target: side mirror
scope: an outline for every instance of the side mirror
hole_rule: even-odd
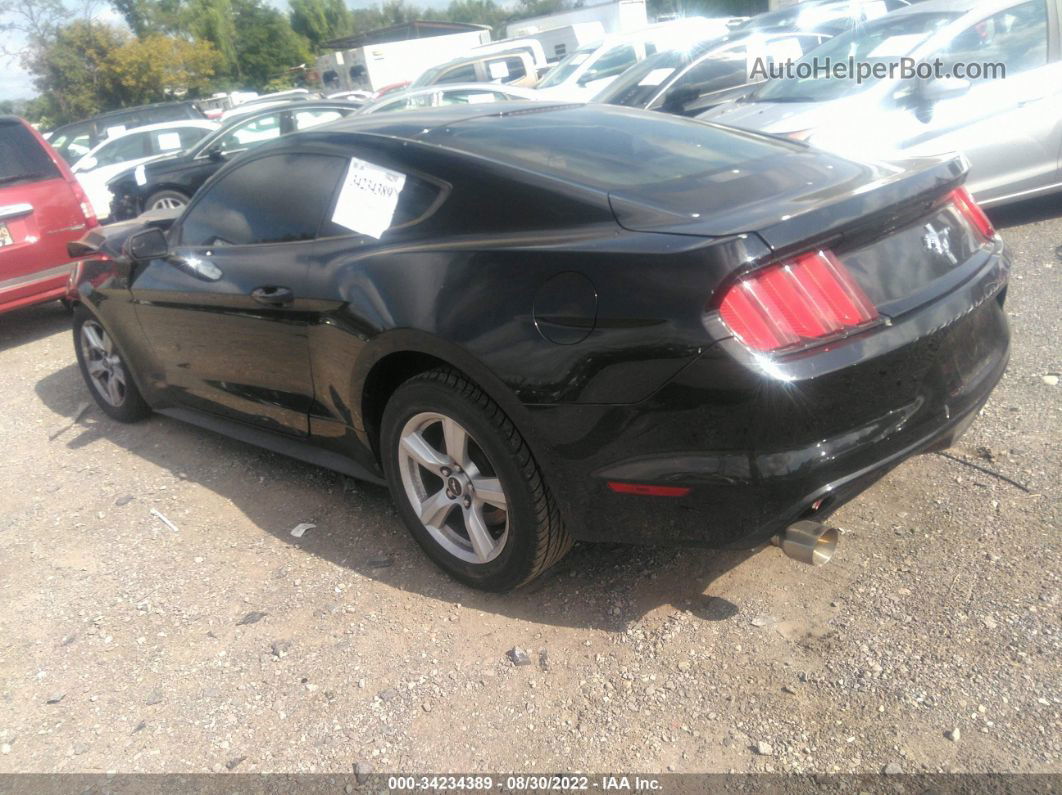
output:
[[[225,158],[220,147],[213,147],[208,152],[208,157],[211,161],[218,162],[223,161]]]
[[[166,257],[170,251],[165,233],[161,230],[156,228],[148,228],[131,235],[126,241],[123,247],[123,253],[135,262],[145,262]]]
[[[918,93],[919,97],[924,103],[931,104],[944,100],[960,97],[968,92],[971,87],[969,80],[952,77],[941,77],[922,84]]]
[[[78,170],[83,172],[95,169],[98,165],[98,160],[94,157],[86,157],[78,164],[79,166]]]

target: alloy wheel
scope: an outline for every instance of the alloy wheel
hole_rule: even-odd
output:
[[[509,518],[507,498],[496,471],[483,449],[466,429],[451,417],[436,412],[423,412],[415,415],[406,422],[399,437],[398,461],[403,486],[412,508],[431,537],[450,554],[469,563],[484,564],[494,560],[502,551],[508,538]]]
[[[166,196],[157,200],[152,204],[151,209],[155,210],[164,209],[175,209],[185,206],[185,202],[175,197],[170,196]]]
[[[96,321],[88,320],[81,325],[80,341],[84,362],[93,386],[104,401],[116,408],[121,407],[125,401],[127,390],[127,377],[119,355],[110,337]]]

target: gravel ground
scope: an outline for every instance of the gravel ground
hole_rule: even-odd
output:
[[[772,548],[752,553],[580,546],[548,576],[515,595],[486,595],[465,589],[432,568],[402,528],[384,491],[160,417],[129,427],[112,422],[91,404],[74,363],[68,316],[54,304],[0,317],[0,689],[0,771],[276,772],[427,771],[884,771],[1062,771],[1059,545],[1062,222],[1056,199],[996,213],[1016,262],[1008,303],[1015,340],[1010,369],[976,424],[950,453],[909,461],[835,516],[844,536],[835,562],[818,570],[797,565]],[[318,525],[297,539],[289,531],[303,521]],[[516,646],[528,654],[517,666],[506,653]],[[996,471],[1020,486],[962,463]]]

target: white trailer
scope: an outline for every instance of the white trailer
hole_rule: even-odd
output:
[[[578,26],[584,23],[598,22],[602,27],[604,34],[624,33],[645,27],[648,23],[645,0],[611,0],[606,2],[546,15],[519,20],[509,24],[506,29],[506,37],[511,38],[520,38],[534,36],[540,32]],[[583,41],[569,49],[569,53],[588,41]]]
[[[413,80],[429,67],[466,55],[473,47],[490,42],[490,28],[475,25],[475,29],[456,33],[369,44],[333,51],[317,59],[316,68],[323,86],[329,92],[356,90],[378,91],[384,87]]]
[[[562,59],[582,46],[603,39],[605,35],[604,25],[599,21],[582,22],[528,34],[527,38],[537,39],[542,45],[547,61],[554,63]]]

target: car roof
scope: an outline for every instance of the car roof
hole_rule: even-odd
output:
[[[924,13],[931,13],[948,12],[964,14],[973,11],[985,11],[988,15],[997,9],[1001,9],[1016,5],[1024,0],[980,0],[926,0],[910,6],[896,10],[880,18],[893,18],[897,16]]]

